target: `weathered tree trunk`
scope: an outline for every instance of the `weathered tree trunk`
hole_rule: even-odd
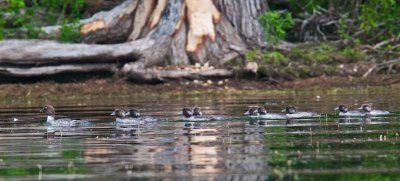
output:
[[[207,70],[203,73],[198,71],[185,71],[181,73],[176,71],[156,70],[154,66],[189,64],[195,62],[204,63],[208,62],[216,66],[243,54],[246,49],[265,46],[261,28],[256,18],[265,8],[264,0],[151,0],[128,0],[108,12],[100,12],[88,19],[81,20],[82,44],[67,44],[44,40],[6,40],[0,42],[0,74],[10,76],[36,76],[60,73],[64,71],[73,72],[108,70],[111,72],[115,72],[132,80],[147,81],[171,79],[180,77],[189,78],[215,75],[224,77],[232,75],[231,71],[223,70]],[[43,27],[43,31],[53,36],[59,34],[60,26],[51,27]],[[93,67],[88,65],[93,63]]]

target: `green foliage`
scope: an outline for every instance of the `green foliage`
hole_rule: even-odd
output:
[[[338,52],[338,54],[350,60],[355,61],[365,60],[366,58],[366,54],[360,49],[356,47],[345,47],[345,48]]]
[[[32,24],[27,24],[29,25],[26,25],[27,32],[27,36],[30,38],[39,38],[40,34],[41,33],[42,33],[41,29],[38,27],[33,26]]]
[[[3,18],[2,18],[0,14],[0,40],[4,39],[4,32],[3,34],[4,30],[5,22]]]
[[[9,4],[10,8],[15,10],[16,9],[23,8],[25,7],[25,3],[24,0],[7,0],[7,1]]]
[[[264,32],[264,35],[267,41],[273,44],[277,43],[280,40],[284,39],[286,35],[286,30],[290,28],[294,25],[294,21],[291,15],[291,13],[287,12],[281,13],[283,12],[273,11],[269,11],[259,16],[259,18],[258,19],[263,28]]]
[[[30,1],[30,4],[25,4],[25,0],[6,0],[6,2],[0,5],[0,39],[5,38],[36,38],[40,37],[41,33],[40,27],[43,26],[53,25],[57,24],[62,25],[61,36],[59,39],[66,40],[70,40],[77,37],[76,32],[78,30],[71,30],[71,28],[78,28],[74,23],[81,18],[81,9],[83,8],[85,1],[83,0],[34,0]]]
[[[399,24],[400,20],[400,5],[394,0],[367,0],[361,7],[361,12],[359,20],[360,25],[361,29],[368,33],[373,34],[377,28],[383,28],[389,33],[385,35],[390,36],[388,37],[382,36],[386,38],[393,36],[400,36],[400,28]]]
[[[267,63],[271,63],[279,65],[280,64],[285,64],[289,61],[287,57],[280,52],[278,51],[270,51],[272,52],[267,52],[263,54],[264,61]]]
[[[307,43],[305,44],[300,44],[288,51],[281,51],[270,49],[265,51],[255,50],[248,51],[246,54],[246,60],[256,62],[259,66],[258,73],[262,76],[272,77],[276,79],[284,79],[291,80],[299,78],[305,78],[326,75],[336,75],[339,73],[338,64],[345,62],[349,62],[362,61],[366,59],[366,54],[360,49],[358,45],[342,47],[332,43]]]
[[[247,61],[254,62],[259,52],[258,50],[250,50],[245,53],[245,57]]]
[[[346,40],[350,40],[352,38],[348,31],[347,25],[346,24],[345,19],[346,18],[342,17],[338,20],[338,25],[339,25],[338,29],[338,33],[340,37],[341,38]]]
[[[85,1],[83,0],[41,0],[41,5],[48,8],[51,12],[56,12],[55,15],[60,14],[59,17],[66,17],[63,19],[69,21],[79,19],[81,16],[80,10],[84,5]],[[53,20],[54,18],[54,14],[49,14],[48,15],[48,20]],[[68,8],[69,13],[66,13],[66,12]],[[61,14],[56,11],[60,12],[61,10]]]
[[[61,26],[59,40],[63,42],[77,42],[80,38],[81,35],[79,31],[79,25],[73,23],[71,24],[64,24]]]
[[[293,4],[294,11],[303,11],[312,12],[317,9],[327,6],[328,2],[328,0],[290,0],[291,4]]]
[[[281,10],[287,10],[292,14],[294,18],[300,20],[292,31],[293,33],[291,37],[297,38],[301,41],[302,36],[307,32],[315,33],[317,31],[325,36],[329,39],[336,39],[338,38],[352,41],[353,37],[361,39],[363,44],[368,43],[377,43],[392,38],[400,36],[400,1],[396,0],[374,0],[352,1],[318,0],[290,0],[289,9],[283,9],[288,6],[279,6],[279,3],[273,2],[269,3],[269,7],[276,11]],[[305,22],[307,22],[309,26],[302,29],[300,34],[296,34],[300,31],[299,28]],[[306,28],[314,28],[318,26],[319,30],[309,29]],[[335,26],[327,26],[331,23],[335,23]]]
[[[290,52],[290,56],[293,58],[300,59],[304,61],[308,61],[312,62],[314,61],[322,63],[327,62],[329,62],[331,59],[330,55],[336,51],[338,51],[336,47],[330,44],[326,43],[322,43],[317,45],[313,44],[308,45],[304,46],[300,46],[295,48]]]

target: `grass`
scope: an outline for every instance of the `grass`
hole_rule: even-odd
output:
[[[350,63],[365,62],[366,58],[366,54],[361,49],[356,46],[339,47],[339,46],[332,43],[303,43],[305,44],[300,44],[289,51],[280,51],[271,49],[263,51],[261,50],[249,50],[245,55],[246,60],[250,62],[256,62],[259,66],[258,72],[261,76],[272,77],[276,79],[285,79],[292,80],[301,78],[302,79],[311,77],[315,77],[323,75],[336,75],[340,74],[340,70],[337,66],[343,63]]]

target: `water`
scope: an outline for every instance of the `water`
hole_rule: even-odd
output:
[[[93,97],[89,99],[80,96],[66,99],[59,98],[50,101],[55,105],[57,115],[63,115],[91,120],[89,125],[82,127],[60,129],[47,127],[45,123],[46,116],[38,113],[39,106],[49,101],[44,98],[36,100],[22,99],[9,99],[1,101],[0,118],[0,178],[13,180],[94,179],[129,179],[211,180],[264,180],[268,179],[299,180],[307,179],[322,180],[350,179],[355,180],[397,178],[400,174],[400,166],[399,117],[394,116],[376,119],[357,119],[343,120],[332,118],[325,118],[306,120],[291,120],[267,121],[262,124],[244,119],[195,123],[190,125],[176,120],[182,107],[195,105],[202,107],[205,115],[223,115],[229,117],[240,117],[246,110],[248,106],[263,105],[271,112],[278,112],[287,105],[294,105],[301,111],[308,111],[324,113],[333,113],[333,109],[340,103],[349,105],[353,109],[364,103],[373,103],[373,107],[394,112],[399,111],[400,94],[393,88],[367,88],[365,89],[338,89],[298,91],[256,91],[244,93],[199,93],[156,95],[138,95],[115,97]],[[163,118],[161,123],[142,126],[138,129],[122,128],[115,124],[115,118],[108,115],[117,107],[132,107],[139,108],[143,115]],[[19,121],[13,121],[12,117],[17,117]]]

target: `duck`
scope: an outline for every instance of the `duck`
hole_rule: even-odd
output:
[[[47,115],[47,119],[46,121],[49,126],[60,127],[72,127],[77,126],[84,121],[79,119],[63,118],[59,119],[55,119],[55,109],[52,105],[48,104],[44,106],[40,109],[41,114],[42,113],[46,113]]]
[[[296,108],[292,106],[287,106],[286,108],[281,111],[282,112],[286,113],[286,118],[304,118],[317,117],[320,116],[316,113],[310,112],[297,112]]]
[[[252,117],[256,117],[260,115],[257,110],[257,108],[251,107],[243,114],[246,116]]]
[[[387,111],[377,110],[372,110],[371,104],[362,104],[360,108],[357,109],[362,113],[366,114],[367,115],[372,115],[376,116],[383,115],[387,115],[391,113]]]
[[[116,123],[119,124],[128,124],[137,125],[141,122],[139,120],[134,117],[140,117],[140,113],[134,111],[138,111],[136,110],[132,110],[132,116],[131,114],[131,110],[125,111],[127,110],[121,109],[116,109],[109,115],[115,116],[116,118]]]
[[[281,114],[275,113],[268,113],[265,107],[261,106],[257,108],[258,117],[266,119],[285,119],[285,116]]]
[[[188,108],[183,108],[182,110],[182,114],[184,117],[184,118],[188,119],[192,117],[193,116],[192,109]]]
[[[357,110],[351,111],[349,111],[349,109],[346,105],[340,104],[342,105],[337,105],[339,106],[335,108],[335,111],[339,111],[339,116],[354,117],[361,117],[366,115],[365,113]]]
[[[183,119],[187,121],[216,121],[226,119],[222,116],[213,116],[205,117],[202,112],[200,107],[194,107],[192,108],[183,108],[181,113],[184,117]]]
[[[132,109],[132,108],[125,111],[127,112],[126,116],[132,118],[132,119],[136,119],[140,124],[147,124],[147,123],[159,121],[159,120],[160,119],[149,116],[142,116],[140,112],[138,112],[140,111],[136,109]]]
[[[140,112],[136,109],[129,109],[125,112],[127,112],[126,115],[127,116],[131,117],[132,118],[139,118],[141,116]]]
[[[205,121],[208,119],[204,117],[203,118],[203,114],[200,108],[199,107],[196,107],[192,108],[183,108],[182,110],[182,114],[184,117],[183,119],[187,121]]]
[[[192,115],[195,117],[202,117],[203,115],[203,114],[200,108],[199,107],[195,107],[193,108],[192,109]]]

